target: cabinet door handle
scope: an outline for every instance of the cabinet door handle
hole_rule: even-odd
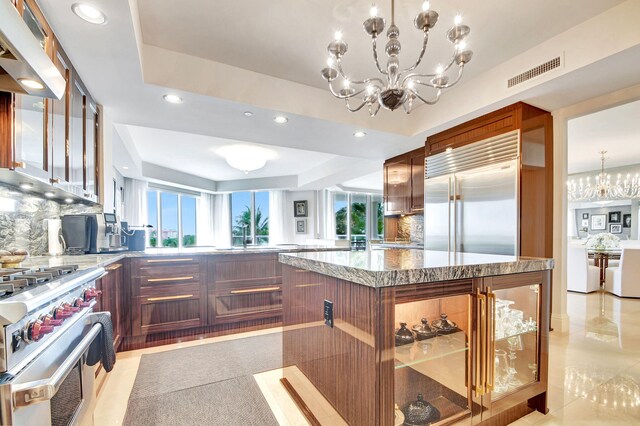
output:
[[[477,396],[484,395],[486,390],[485,386],[486,382],[486,296],[478,290],[477,291],[476,295],[477,301],[476,305],[477,309],[477,317],[478,317],[476,333],[477,337],[478,350],[476,354],[475,371],[475,392]]]
[[[234,290],[229,293],[233,294],[250,294],[257,293],[270,292],[280,290],[280,286],[274,286],[272,287],[265,287],[256,289]]]
[[[194,260],[192,258],[184,259],[179,258],[177,259],[150,259],[146,260],[146,263],[159,263],[178,262],[190,262]]]
[[[185,299],[193,297],[193,294],[184,294],[186,295],[167,296],[163,297],[159,297],[147,298],[147,301],[151,302],[160,301],[177,300],[181,299]]]
[[[495,380],[495,300],[495,294],[492,292],[490,286],[487,291],[487,325],[488,329],[487,338],[488,342],[487,367],[487,375],[486,390],[491,392],[494,388]]]
[[[195,277],[191,276],[181,276],[183,277],[178,277],[158,278],[151,278],[147,279],[147,282],[157,282],[178,281],[182,281],[191,280]]]

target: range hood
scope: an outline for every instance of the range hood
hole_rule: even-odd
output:
[[[0,91],[26,93],[35,96],[60,99],[64,93],[66,82],[64,78],[55,66],[10,0],[0,0]],[[34,88],[27,85],[30,80],[41,84],[43,88]]]

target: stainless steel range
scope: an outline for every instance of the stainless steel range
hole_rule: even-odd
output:
[[[102,267],[81,271],[74,265],[56,267],[0,269],[0,358],[0,424],[27,425],[65,425],[77,423],[87,413],[92,411],[95,396],[93,386],[94,370],[86,365],[86,355],[92,343],[100,333],[102,327],[94,322],[93,308],[100,293],[95,288],[95,281],[106,273]]]

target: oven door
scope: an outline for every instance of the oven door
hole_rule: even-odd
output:
[[[86,365],[87,352],[101,330],[100,324],[91,324],[89,313],[55,341],[30,364],[12,379],[10,384],[2,390],[2,424],[10,424],[17,425],[30,424],[64,426],[76,424],[92,413],[95,402],[94,379],[94,369]]]

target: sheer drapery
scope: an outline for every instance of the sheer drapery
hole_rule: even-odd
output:
[[[197,202],[197,240],[199,246],[211,246],[215,245],[214,230],[214,222],[213,207],[215,203],[216,194],[202,193]]]
[[[291,222],[286,220],[290,215],[287,209],[287,199],[285,191],[279,190],[269,191],[269,241],[270,245],[287,243],[287,223]]]
[[[323,203],[324,207],[323,211],[324,213],[324,239],[336,239],[336,229],[335,214],[333,206],[333,192],[325,190]]]
[[[135,179],[125,178],[124,191],[124,216],[123,220],[126,220],[130,226],[140,226],[148,223],[148,213],[147,198],[148,184],[146,181],[142,181]]]
[[[231,244],[231,213],[230,194],[216,194],[212,196],[213,236],[214,245],[220,247],[229,247]]]

